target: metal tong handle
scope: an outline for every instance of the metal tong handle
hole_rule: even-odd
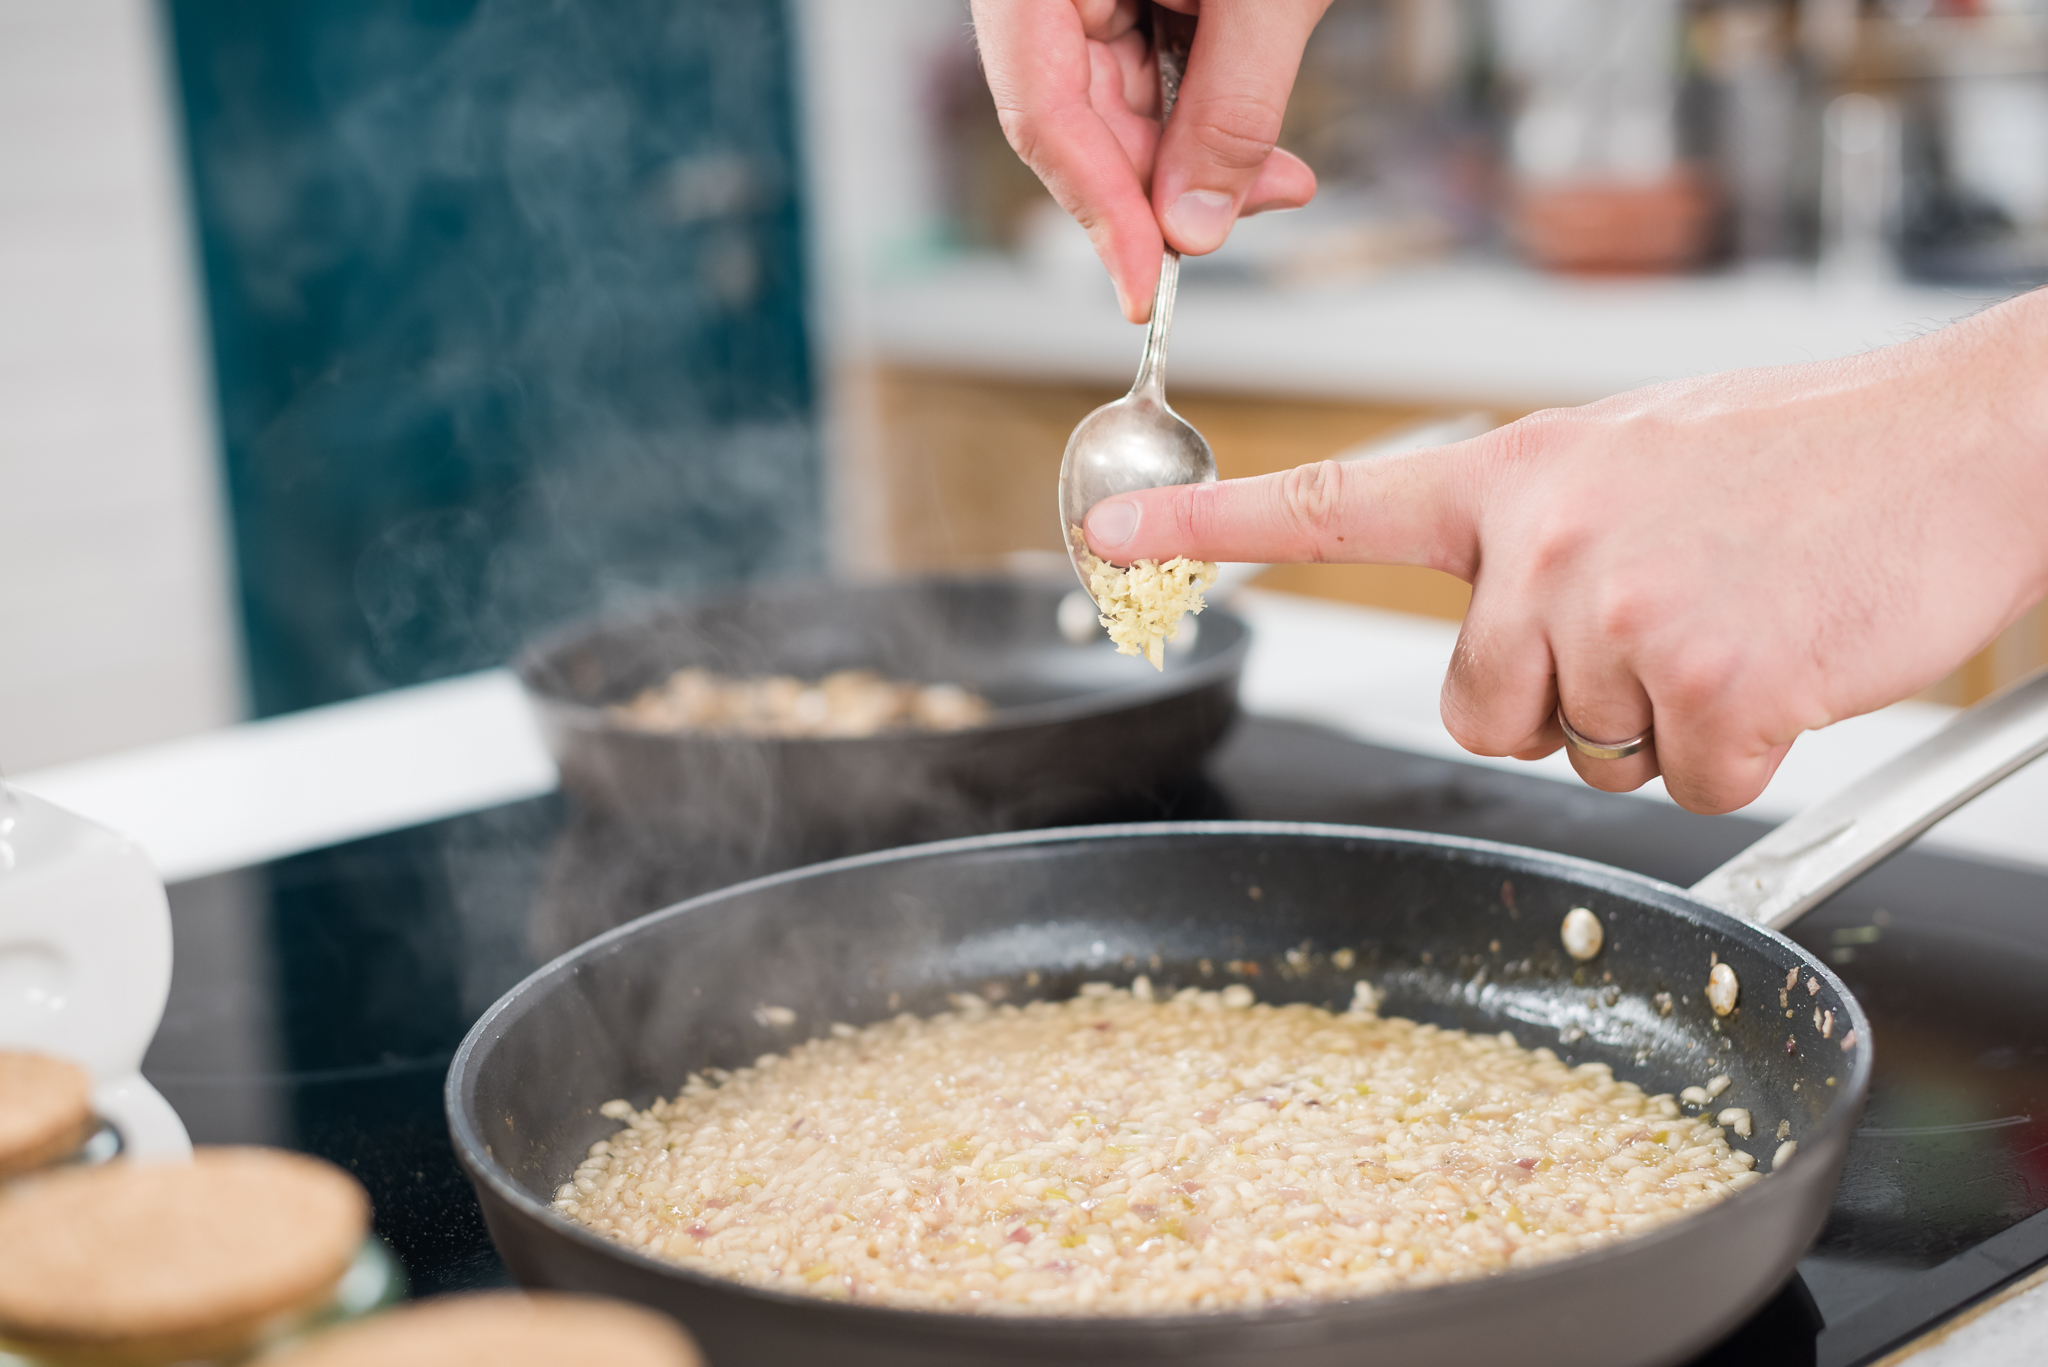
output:
[[[1145,349],[1131,395],[1147,393],[1164,402],[1163,371],[1180,266],[1180,253],[1169,247],[1164,250],[1159,278],[1155,291]],[[1191,46],[1195,20],[1154,3],[1151,8],[1152,39],[1157,62],[1162,132],[1176,102]]]
[[[1959,714],[1934,734],[1836,795],[1792,818],[1694,885],[1691,893],[1740,917],[1782,929],[1977,795],[2048,751],[2048,669],[2042,669]]]

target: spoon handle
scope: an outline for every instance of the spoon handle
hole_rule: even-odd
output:
[[[1164,364],[1180,265],[1180,253],[1168,247],[1163,255],[1159,278],[1154,297],[1145,348],[1137,376],[1130,392],[1132,396],[1146,395],[1164,402]]]
[[[1168,246],[1165,250],[1152,306],[1146,346],[1131,395],[1147,394],[1164,402],[1163,370],[1180,265],[1180,254]],[[1154,3],[1151,7],[1152,38],[1158,73],[1162,135],[1177,99],[1193,37],[1195,19]]]
[[[1160,122],[1163,129],[1176,103],[1191,48],[1196,21],[1194,16],[1181,14],[1155,2],[1151,7],[1152,42],[1156,58],[1161,101]]]

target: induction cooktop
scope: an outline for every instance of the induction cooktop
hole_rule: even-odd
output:
[[[730,851],[694,850],[590,816],[555,796],[423,826],[172,887],[176,963],[170,1005],[144,1071],[186,1119],[196,1142],[271,1142],[320,1154],[356,1172],[376,1202],[378,1230],[402,1260],[415,1295],[507,1283],[448,1142],[439,1091],[452,1051],[481,1011],[541,960],[604,929],[692,894],[765,871]],[[2048,1259],[2048,873],[1912,849],[1852,885],[1797,925],[1793,937],[1829,961],[1869,1009],[1877,1044],[1873,1092],[1827,1227],[1781,1294],[1698,1364],[1851,1366],[1869,1362]],[[1710,817],[1522,775],[1376,748],[1311,725],[1248,718],[1212,759],[1201,779],[1103,819],[1230,818],[1319,821],[1454,833],[1549,848],[1687,885],[1760,835],[1767,825],[1740,817]]]

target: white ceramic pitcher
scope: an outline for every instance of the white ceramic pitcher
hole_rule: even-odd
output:
[[[178,1161],[190,1158],[191,1144],[183,1123],[168,1103],[141,1075],[142,1058],[162,1018],[171,975],[171,921],[163,885],[144,852],[127,838],[0,782],[0,1049],[22,1049],[68,1059],[87,1069],[93,1080],[95,1112],[120,1134],[125,1155],[141,1161]]]

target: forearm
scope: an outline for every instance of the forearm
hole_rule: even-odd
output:
[[[2048,288],[2011,299],[1956,327],[1956,364],[1974,378],[1971,388],[1982,398],[1982,425],[1979,449],[1988,477],[2028,529],[2032,555],[2020,564],[2015,615],[2048,594]]]

